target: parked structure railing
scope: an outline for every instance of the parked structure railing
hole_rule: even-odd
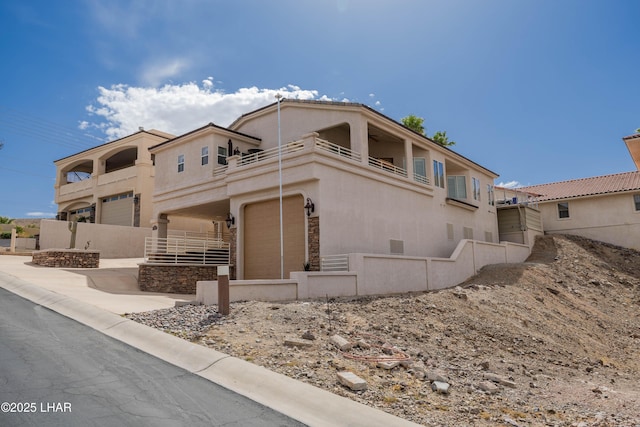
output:
[[[211,239],[176,237],[159,238],[147,237],[145,241],[144,261],[149,263],[164,264],[195,264],[218,265],[229,265],[230,258],[229,243],[219,239]]]

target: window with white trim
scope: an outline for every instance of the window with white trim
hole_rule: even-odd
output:
[[[466,176],[454,176],[447,176],[447,192],[449,198],[458,199],[467,199],[466,184]]]
[[[436,160],[434,160],[433,163],[434,185],[441,188],[445,188],[444,174],[444,170],[443,163]]]
[[[178,173],[182,172],[184,171],[185,163],[185,159],[183,154],[179,154],[181,155],[178,155]]]
[[[218,146],[217,151],[217,163],[221,165],[227,165],[227,148],[223,146]]]
[[[207,165],[209,160],[209,147],[207,146],[201,148],[201,165]]]
[[[494,196],[495,198],[494,191],[494,186],[490,184],[487,184],[487,196],[488,204],[492,206],[494,205]]]

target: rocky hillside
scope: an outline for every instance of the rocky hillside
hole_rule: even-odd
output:
[[[547,236],[539,239],[527,263],[489,266],[458,288],[438,292],[377,298],[281,303],[244,302],[232,304],[231,315],[221,320],[214,307],[186,307],[129,316],[164,330],[424,425],[451,426],[636,426],[640,424],[640,253],[572,236]],[[366,390],[354,390],[338,381],[338,372],[350,371],[366,383]]]

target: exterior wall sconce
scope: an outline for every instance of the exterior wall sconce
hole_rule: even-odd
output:
[[[231,213],[229,212],[227,215],[226,222],[227,228],[231,228],[231,226],[235,224],[235,219]]]
[[[315,205],[314,204],[310,198],[307,198],[306,200],[306,204],[304,207],[307,211],[307,215],[308,217],[313,213],[315,209]]]

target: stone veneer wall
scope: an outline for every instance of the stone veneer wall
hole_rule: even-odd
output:
[[[139,264],[138,279],[139,288],[143,291],[188,294],[196,294],[196,281],[206,281],[217,280],[217,266],[191,265],[179,265],[173,264],[169,265],[149,264]]]
[[[237,227],[234,227],[229,230],[229,239],[230,249],[229,247],[230,252],[229,261],[231,266],[237,265]],[[236,277],[235,272],[235,268],[230,267],[230,279],[234,280]]]
[[[48,249],[50,250],[34,251],[32,254],[32,263],[46,267],[67,268],[99,268],[100,251],[91,251],[71,249]]]
[[[319,217],[309,217],[308,220],[308,249],[309,257],[310,271],[320,271],[320,238],[319,225],[320,227]]]

